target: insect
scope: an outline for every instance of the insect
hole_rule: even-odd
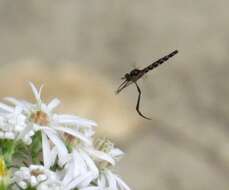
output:
[[[141,90],[137,83],[137,81],[141,78],[147,73],[151,70],[155,69],[155,68],[164,63],[169,59],[178,53],[178,50],[176,50],[152,63],[146,67],[142,69],[134,69],[130,71],[131,72],[125,74],[121,79],[124,80],[118,88],[116,92],[116,94],[118,94],[125,88],[129,86],[129,85],[134,83],[136,85],[138,92],[138,97],[136,106],[136,110],[140,116],[146,119],[151,120],[151,119],[143,115],[139,109],[141,96]]]

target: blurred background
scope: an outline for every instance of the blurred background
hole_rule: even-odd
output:
[[[225,0],[201,0],[197,1],[185,0],[140,0],[70,0],[66,1],[60,0],[53,1],[41,0],[22,0],[18,1],[0,0],[0,97],[13,96],[34,100],[27,82],[32,80],[36,85],[45,84],[43,96],[47,101],[55,96],[61,98],[62,104],[58,111],[72,112],[83,117],[95,120],[99,123],[98,136],[108,136],[127,153],[118,166],[117,171],[129,185],[132,189],[151,190],[227,190],[229,186],[229,112],[228,104],[229,88],[227,82],[229,78],[229,39],[228,10],[229,2]],[[166,64],[148,74],[146,79],[139,81],[143,94],[141,109],[144,114],[152,118],[152,121],[145,120],[136,113],[135,108],[137,97],[137,91],[134,85],[130,86],[117,96],[114,92],[120,83],[121,76],[135,67],[142,68],[176,48],[180,52]]]

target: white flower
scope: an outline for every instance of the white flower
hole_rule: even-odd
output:
[[[0,139],[13,139],[17,140],[21,139],[25,144],[20,144],[18,151],[22,150],[26,155],[26,162],[17,161],[18,166],[23,163],[30,164],[30,166],[17,169],[12,169],[11,186],[13,190],[25,189],[48,190],[131,190],[122,179],[112,172],[113,168],[119,160],[124,154],[121,150],[115,147],[112,142],[105,138],[93,141],[96,123],[92,121],[73,115],[61,114],[55,113],[54,109],[61,103],[56,97],[48,103],[44,103],[41,98],[42,85],[38,90],[32,83],[30,83],[36,102],[32,103],[22,100],[18,100],[11,97],[5,99],[12,104],[11,106],[0,102]],[[43,165],[34,165],[31,163],[43,163]],[[39,156],[42,150],[43,157]],[[13,161],[18,159],[16,155]],[[13,162],[9,165],[15,165]],[[11,162],[10,158],[7,162]],[[42,149],[39,148],[42,144]],[[1,146],[0,151],[2,151]]]
[[[14,183],[22,189],[32,188],[32,187],[37,189],[38,190],[45,190],[44,186],[45,187],[57,186],[59,182],[59,181],[56,180],[56,174],[53,172],[40,165],[31,165],[28,167],[22,167],[14,173],[12,181]]]
[[[97,161],[103,161],[111,165],[115,165],[115,159],[112,157],[114,156],[107,153],[102,150],[95,149],[97,148],[92,144],[91,145],[83,144],[78,141],[74,139],[72,139],[72,137],[68,135],[65,136],[66,142],[68,142],[71,146],[72,144],[72,149],[76,152],[77,152],[82,155],[88,155],[91,159],[92,160],[96,162]],[[85,159],[86,164],[87,163],[87,159]],[[83,157],[86,158],[85,156]]]
[[[68,152],[66,147],[60,135],[66,134],[70,135],[84,143],[89,145],[92,144],[91,138],[77,130],[78,128],[84,126],[87,128],[94,126],[97,126],[95,122],[89,120],[83,119],[77,116],[60,114],[53,113],[53,109],[59,105],[60,101],[56,98],[50,101],[50,103],[46,104],[41,100],[41,94],[42,86],[37,90],[34,85],[30,83],[32,90],[36,100],[35,104],[30,103],[26,101],[20,101],[14,98],[10,97],[6,98],[6,100],[20,108],[27,119],[27,126],[25,131],[21,134],[21,138],[24,139],[29,136],[29,137],[37,131],[41,131],[42,135],[42,140],[43,154],[44,164],[48,169],[56,158],[52,157],[50,160],[50,155],[53,150],[57,151],[57,154],[51,154],[59,157],[58,163],[61,167],[66,163],[68,156]],[[1,108],[7,111],[9,106],[2,104]]]
[[[112,167],[114,167],[115,163],[112,164],[105,159],[104,160],[100,159],[102,160],[97,160],[97,162],[96,163],[100,171],[98,178],[96,180],[97,187],[101,189],[102,190],[111,190],[109,189],[116,190],[130,190],[130,189],[126,183],[120,178],[115,174],[111,172]],[[102,151],[109,156],[116,162],[120,160],[124,153],[119,149],[115,147],[114,146],[112,142],[105,138],[101,139],[98,139],[95,143],[96,148],[101,151]]]
[[[85,152],[74,150],[69,156],[68,162],[65,165],[63,169],[59,170],[58,169],[55,173],[48,170],[43,167],[43,172],[41,173],[48,173],[46,180],[39,184],[37,183],[33,183],[37,188],[39,190],[65,190],[82,189],[87,188],[89,187],[91,182],[97,178],[99,172],[93,161]],[[27,175],[31,173],[27,167],[26,169],[22,168],[27,171],[25,173],[23,170],[23,175],[22,174],[22,169],[20,169],[20,173],[15,172],[15,176],[17,176],[24,176],[19,178],[21,180],[17,180],[19,185],[28,187],[29,185],[32,186],[30,182],[28,186],[28,181],[31,181],[31,175]],[[39,180],[35,180],[33,181],[37,181]],[[18,179],[17,177],[15,178]]]
[[[93,161],[85,152],[81,151],[74,150],[71,155],[71,159],[66,165],[63,171],[59,173],[60,179],[62,183],[62,186],[63,190],[69,190],[77,188],[81,188],[88,187],[92,181],[98,177],[98,170]]]
[[[100,138],[95,141],[95,148],[99,151],[103,153],[107,157],[101,157],[98,161],[97,159],[97,164],[100,169],[109,168],[110,166],[114,166],[116,163],[116,162],[120,160],[124,153],[118,148],[114,147],[114,144],[106,138]],[[114,161],[109,160],[106,158],[110,158]]]
[[[22,113],[22,109],[21,108],[17,106],[15,107],[11,107],[0,103],[0,110],[1,108],[0,117],[0,139],[18,139],[20,138],[20,134],[22,134],[26,127],[26,122],[25,124],[26,118]],[[23,138],[24,142],[27,142],[25,138]]]

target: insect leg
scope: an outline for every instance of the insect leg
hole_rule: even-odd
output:
[[[151,119],[145,116],[141,113],[139,109],[141,96],[141,90],[137,83],[135,81],[136,88],[137,86],[138,94],[138,98],[136,108],[136,110],[140,116],[146,119],[151,120]]]

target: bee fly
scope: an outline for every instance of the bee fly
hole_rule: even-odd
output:
[[[159,59],[148,66],[142,69],[134,69],[128,73],[127,73],[120,79],[124,80],[118,88],[116,92],[116,94],[120,93],[123,89],[129,86],[129,85],[134,83],[136,85],[138,92],[138,98],[136,106],[136,110],[140,116],[146,119],[151,120],[151,119],[145,116],[140,112],[139,108],[141,96],[141,90],[137,83],[137,81],[141,78],[147,73],[151,70],[155,69],[155,68],[164,63],[169,59],[178,53],[178,50],[175,50],[169,54]]]

